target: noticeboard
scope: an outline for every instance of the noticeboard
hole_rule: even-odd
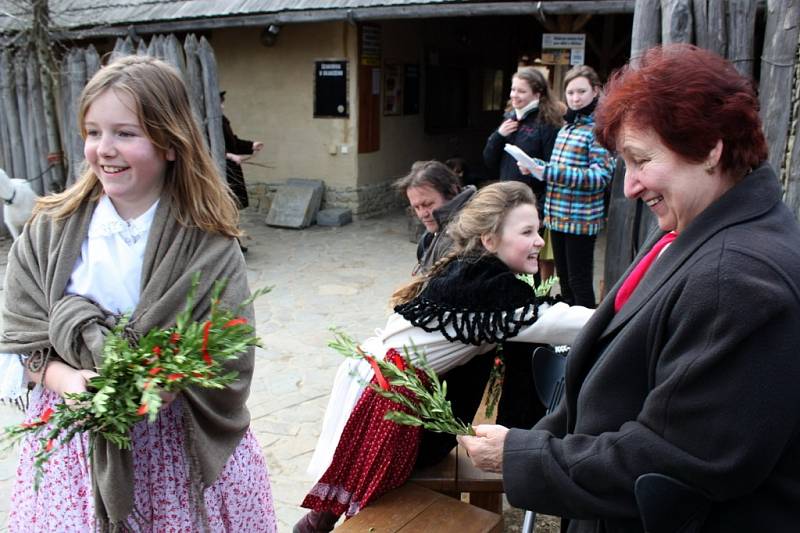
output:
[[[339,60],[335,61],[315,61],[314,108],[314,117],[348,117],[349,113],[347,101],[347,60]]]

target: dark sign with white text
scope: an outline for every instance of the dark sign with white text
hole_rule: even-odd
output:
[[[315,61],[315,80],[314,117],[348,117],[347,92],[347,61]]]

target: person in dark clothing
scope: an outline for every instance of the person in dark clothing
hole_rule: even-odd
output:
[[[446,233],[446,226],[475,194],[476,188],[471,185],[462,188],[457,175],[446,165],[437,160],[415,162],[408,175],[396,181],[394,186],[397,191],[407,197],[414,212],[427,229],[419,241],[417,249],[417,265],[413,274],[424,275],[452,249],[452,240]],[[453,368],[441,377],[448,383],[447,398],[451,403],[455,417],[471,423],[481,402],[494,358],[494,351],[476,356],[465,364]],[[455,436],[427,431],[423,433],[416,465],[420,467],[431,465],[443,459],[456,444]]]
[[[533,67],[522,67],[513,75],[510,96],[511,109],[504,114],[504,119],[499,128],[490,135],[483,152],[484,162],[489,169],[493,170],[501,181],[519,181],[528,184],[535,194],[540,217],[544,214],[546,188],[545,183],[521,172],[515,159],[503,150],[506,143],[513,144],[530,156],[545,161],[549,160],[557,135],[562,123],[561,109],[553,98],[547,82],[542,74]],[[505,347],[505,374],[502,394],[497,409],[497,423],[510,427],[530,428],[544,415],[545,409],[537,399],[531,373],[530,358],[535,346],[522,343],[516,343]],[[552,248],[543,227],[540,232],[547,243],[540,257],[540,277],[545,280],[554,274]]]
[[[650,49],[613,77],[595,113],[597,141],[623,157],[626,167],[624,190],[627,199],[644,201],[659,224],[621,280],[610,291],[572,345],[566,368],[565,395],[558,408],[529,431],[484,425],[476,427],[476,437],[459,437],[477,467],[503,473],[503,485],[510,504],[570,519],[567,533],[641,533],[643,529],[633,488],[638,477],[650,472],[670,476],[696,489],[708,503],[707,514],[686,526],[700,533],[752,531],[794,532],[800,522],[800,390],[796,378],[800,373],[800,327],[800,228],[792,211],[782,201],[781,183],[767,160],[768,147],[759,116],[759,102],[751,79],[741,75],[733,64],[711,52],[681,43]]]
[[[514,158],[504,151],[505,144],[513,144],[530,156],[545,161],[549,160],[562,120],[559,106],[551,96],[551,92],[543,75],[533,67],[523,67],[513,75],[510,96],[511,109],[503,115],[503,123],[488,137],[483,153],[484,164],[501,181],[513,180],[528,184],[536,195],[540,216],[542,216],[546,191],[544,182],[521,173]]]
[[[229,186],[236,198],[239,209],[248,208],[249,200],[241,164],[263,148],[263,143],[259,141],[253,141],[242,139],[236,136],[232,129],[229,119],[224,114],[222,118],[223,126],[223,132],[226,155],[226,178]],[[221,91],[220,96],[224,111],[224,102],[226,91]]]

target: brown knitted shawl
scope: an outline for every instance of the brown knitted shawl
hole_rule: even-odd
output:
[[[84,241],[96,203],[86,201],[72,216],[58,222],[42,215],[27,226],[9,254],[5,287],[4,332],[0,345],[2,352],[28,354],[46,351],[77,369],[95,369],[101,362],[104,337],[108,332],[109,313],[87,299],[64,293]],[[131,326],[136,333],[142,334],[153,328],[165,328],[174,325],[175,316],[184,307],[193,272],[202,272],[193,319],[201,320],[208,316],[210,291],[215,280],[227,278],[228,284],[221,298],[223,304],[233,309],[249,296],[244,261],[236,240],[180,225],[175,218],[168,193],[161,198],[149,235],[143,265],[140,300],[132,315]],[[239,380],[224,390],[192,389],[182,393],[185,440],[198,521],[205,522],[202,489],[213,483],[249,426],[250,416],[245,405],[253,372],[254,353],[252,349],[226,366],[239,373]],[[98,437],[92,457],[92,471],[96,510],[100,529],[123,529],[140,515],[133,507],[133,455]],[[242,315],[252,322],[254,309],[249,305]]]

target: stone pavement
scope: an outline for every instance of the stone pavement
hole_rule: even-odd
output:
[[[249,235],[245,242],[250,248],[246,257],[251,288],[274,285],[272,292],[256,301],[257,330],[265,348],[257,350],[255,374],[249,404],[252,416],[252,428],[260,443],[269,467],[280,532],[289,532],[293,523],[304,513],[299,504],[312,482],[305,470],[315,444],[333,378],[341,357],[325,345],[332,338],[328,328],[336,325],[357,338],[365,338],[383,324],[389,312],[388,299],[393,289],[409,278],[415,259],[415,245],[408,241],[406,217],[399,212],[379,218],[357,221],[340,229],[315,226],[302,230],[270,228],[263,223],[263,216],[244,215],[242,225]],[[5,531],[16,462],[16,450],[0,451],[0,531]],[[0,428],[21,419],[21,414],[6,406],[0,406]],[[0,281],[4,278],[7,254],[11,241],[0,239]]]

